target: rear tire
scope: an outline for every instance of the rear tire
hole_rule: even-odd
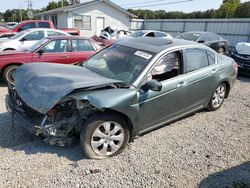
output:
[[[224,101],[227,91],[227,87],[225,83],[221,83],[215,90],[212,97],[211,98],[207,107],[207,110],[212,111],[218,110],[220,108]]]
[[[107,113],[96,113],[86,122],[81,132],[80,136],[80,140],[81,146],[87,158],[96,159],[103,159],[112,157],[121,153],[126,147],[129,140],[130,134],[126,121],[121,117],[115,114]]]
[[[6,67],[3,72],[3,78],[6,83],[10,83],[10,84],[14,85],[14,82],[13,73],[18,66],[19,65],[13,65]]]
[[[221,46],[218,50],[218,53],[224,55],[225,53],[225,49],[222,47]]]

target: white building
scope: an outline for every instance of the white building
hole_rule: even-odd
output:
[[[41,19],[48,20],[52,20],[56,27],[61,28],[80,28],[82,36],[90,37],[94,35],[99,35],[102,29],[108,26],[121,28],[126,29],[130,29],[130,22],[132,18],[136,18],[136,16],[108,0],[93,0],[91,1],[87,1],[79,4],[68,6],[63,7],[51,10],[37,14]]]

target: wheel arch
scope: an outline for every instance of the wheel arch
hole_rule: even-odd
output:
[[[7,48],[2,51],[6,51],[11,50],[12,51],[17,49],[11,48]]]
[[[1,78],[3,78],[3,74],[6,68],[14,65],[20,66],[24,64],[20,62],[12,62],[14,63],[7,64],[3,67],[1,71],[1,76],[0,74]]]
[[[224,80],[220,82],[220,84],[224,83],[226,86],[226,93],[225,98],[228,98],[230,90],[231,89],[229,81],[225,80]]]
[[[130,141],[132,141],[136,135],[134,131],[134,126],[130,118],[125,114],[116,110],[110,109],[111,108],[107,108],[103,109],[99,111],[95,112],[92,114],[91,114],[89,118],[91,118],[91,116],[96,116],[106,114],[116,115],[124,119],[126,122],[127,123],[130,134]]]

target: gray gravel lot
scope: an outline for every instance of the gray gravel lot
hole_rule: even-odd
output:
[[[18,127],[14,128],[11,125],[10,116],[6,111],[4,105],[4,97],[7,90],[3,83],[0,84],[0,187],[119,187],[198,187],[202,188],[215,187],[250,187],[250,83],[250,78],[240,77],[232,91],[229,98],[225,101],[221,109],[215,112],[210,112],[202,111],[143,136],[129,144],[128,148],[120,155],[106,160],[87,160],[82,153],[79,144],[69,147],[54,147],[44,144],[40,139],[33,136]]]

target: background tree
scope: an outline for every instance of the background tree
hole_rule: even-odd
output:
[[[236,11],[236,17],[239,18],[250,18],[250,1],[244,3],[242,3],[239,5]]]
[[[240,4],[240,0],[223,0],[223,2],[219,9],[216,12],[215,17],[218,18],[234,18],[236,15],[236,11],[238,7]]]
[[[69,4],[70,3],[66,0],[63,0],[56,2],[54,1],[49,2],[49,4],[45,7],[41,10],[43,11],[46,11],[58,8],[62,6],[62,1],[63,1],[63,6],[68,6]]]

